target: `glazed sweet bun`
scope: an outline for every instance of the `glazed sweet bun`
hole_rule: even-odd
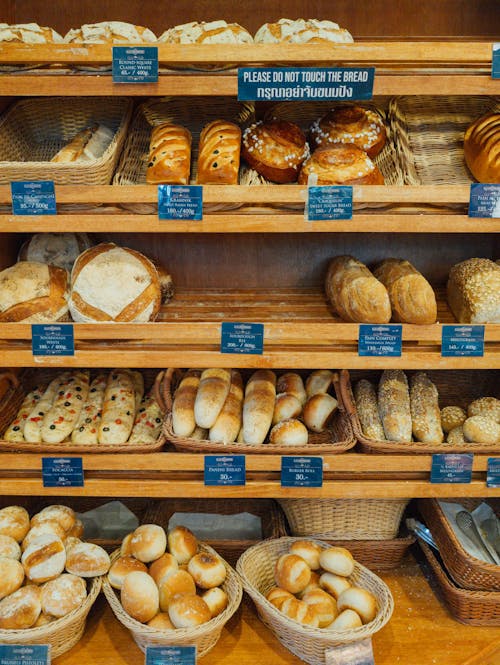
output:
[[[4,557],[0,557],[0,599],[7,597],[22,586],[24,579],[24,569],[20,562],[16,559]]]
[[[160,586],[161,581],[175,572],[180,568],[177,561],[173,555],[167,552],[165,553],[151,564],[149,568],[149,573],[152,577],[158,586]]]
[[[47,534],[51,534],[55,535],[64,541],[66,537],[66,533],[60,523],[53,520],[46,520],[48,521],[39,522],[29,530],[21,545],[23,551],[29,546],[31,542],[41,535]]]
[[[304,625],[317,628],[319,625],[319,620],[314,610],[306,603],[293,597],[284,601],[281,607],[281,612],[286,616]]]
[[[308,540],[301,540],[293,543],[290,548],[290,553],[295,554],[304,559],[311,570],[318,570],[320,567],[320,556],[322,549],[320,546],[313,542]]]
[[[27,548],[23,553],[21,561],[23,565],[25,573],[29,580],[37,584],[41,584],[57,577],[63,572],[66,564],[66,551],[62,540],[53,534],[44,534],[35,539]]]
[[[228,596],[226,592],[219,587],[214,587],[201,594],[201,597],[205,602],[209,608],[212,618],[222,613],[228,605]]]
[[[32,585],[27,585],[19,589],[10,595],[0,601],[0,629],[5,630],[16,630],[29,628],[33,626],[39,617],[41,610],[41,590],[38,586]]]
[[[277,561],[275,567],[275,580],[278,586],[288,591],[293,594],[301,592],[309,584],[311,576],[311,570],[305,561],[301,557],[294,554],[283,554]]]
[[[132,618],[142,623],[146,623],[152,619],[159,611],[159,592],[154,580],[150,577],[148,573],[140,571],[133,571],[126,576],[123,582],[120,595],[123,608]]]
[[[302,165],[298,178],[298,184],[308,184],[309,176],[315,176],[317,180],[316,185],[353,185],[357,184],[384,185],[384,177],[378,167],[365,152],[353,144],[339,144],[325,144],[317,148],[312,154]]]
[[[159,590],[159,595],[160,609],[166,612],[171,602],[176,598],[180,596],[191,595],[196,593],[196,586],[192,576],[186,571],[182,570],[178,570],[167,577],[164,577],[158,586]]]
[[[168,543],[168,551],[175,557],[179,564],[187,563],[198,551],[198,542],[196,536],[187,528],[183,526],[177,526],[170,530],[167,537]]]
[[[298,594],[297,594],[300,599],[303,595],[309,591],[310,591],[317,588],[321,588],[320,583],[320,575],[314,571],[312,571],[310,580],[308,584],[304,589],[303,591]]]
[[[319,581],[320,587],[332,595],[336,599],[346,590],[352,586],[350,582],[345,577],[341,576],[331,573],[326,572],[321,575]]]
[[[76,521],[76,516],[74,510],[67,506],[63,505],[49,505],[31,518],[31,527],[32,527],[44,521],[58,521],[66,533],[70,532]]]
[[[336,618],[328,627],[334,630],[348,630],[360,627],[364,624],[363,623],[359,615],[355,611],[350,609],[346,609],[341,612]]]
[[[110,566],[110,559],[108,553],[101,547],[93,543],[86,542],[82,542],[73,546],[67,553],[66,568],[67,572],[86,578],[99,576],[107,573]]]
[[[80,577],[70,574],[62,574],[59,577],[44,584],[41,590],[41,603],[42,611],[47,614],[59,618],[65,616],[74,610],[81,606],[87,596],[87,591],[85,581]]]
[[[173,600],[168,609],[168,613],[173,625],[177,628],[191,628],[203,624],[211,619],[211,615],[209,607],[201,597],[194,595],[184,595]]]
[[[203,589],[209,589],[221,585],[225,580],[227,573],[225,566],[221,559],[217,556],[208,552],[201,552],[190,559],[188,566],[188,571],[193,578],[197,586]]]
[[[0,557],[4,557],[19,560],[21,557],[21,548],[17,541],[10,536],[0,534]]]
[[[286,600],[294,597],[293,594],[286,590],[279,587],[274,587],[266,594],[266,599],[273,605],[280,610],[283,603]]]
[[[120,552],[121,556],[133,555],[132,554],[131,541],[133,536],[133,532],[131,532],[124,537],[120,548]]]
[[[368,591],[359,587],[352,586],[341,594],[337,600],[337,607],[340,612],[347,609],[354,610],[360,617],[364,624],[371,622],[375,617],[377,613],[377,602],[375,597]]]
[[[320,561],[321,568],[327,572],[346,577],[350,576],[354,569],[354,559],[350,551],[341,547],[333,547],[321,550]]]
[[[318,618],[318,624],[319,628],[323,628],[331,624],[338,615],[337,606],[335,599],[325,591],[321,589],[314,589],[303,595],[301,599],[313,609]]]
[[[126,555],[115,560],[111,565],[108,572],[108,580],[111,586],[116,589],[121,589],[124,579],[130,572],[137,571],[148,572],[147,567],[145,564],[139,561],[132,556]]]
[[[154,524],[145,524],[138,527],[134,532],[130,541],[131,553],[137,559],[145,563],[151,562],[162,556],[165,552],[167,545],[167,540],[165,532],[163,528]]]
[[[302,422],[293,418],[291,418],[277,423],[271,430],[269,436],[269,445],[277,445],[292,446],[296,445],[300,446],[307,445],[309,437],[308,430]]]
[[[176,628],[172,623],[169,616],[167,612],[159,612],[158,614],[147,622],[148,626],[155,628],[159,630],[172,630]]]
[[[10,536],[19,543],[23,540],[30,528],[30,522],[29,515],[25,508],[18,506],[9,506],[0,510],[0,534]]]

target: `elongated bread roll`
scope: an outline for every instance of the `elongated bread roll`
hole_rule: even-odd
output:
[[[238,184],[241,142],[241,130],[236,124],[223,120],[214,120],[205,126],[200,134],[197,173],[197,183],[202,184]]]
[[[220,368],[211,368],[203,371],[201,375],[194,406],[195,423],[200,427],[209,429],[213,426],[223,406],[229,392],[231,381],[231,374],[229,370]]]
[[[126,370],[130,373],[134,387],[135,397],[135,412],[137,413],[142,402],[144,395],[144,380],[143,376],[141,372],[137,370]]]
[[[15,418],[9,426],[3,436],[3,440],[14,442],[25,441],[24,434],[23,434],[26,422],[29,416],[38,404],[43,394],[44,390],[42,387],[36,387],[27,394],[22,403]]]
[[[296,418],[300,416],[302,412],[302,404],[295,395],[284,393],[278,393],[276,397],[275,405],[273,415],[272,424],[274,425],[284,420],[292,418]]]
[[[333,379],[333,374],[332,370],[322,369],[313,371],[306,379],[306,388],[307,398],[318,393],[327,393]]]
[[[172,425],[174,433],[178,436],[185,436],[189,437],[194,432],[196,425],[194,414],[194,406],[198,388],[200,381],[201,371],[192,369],[186,372],[175,393],[172,410]]]
[[[235,442],[242,423],[243,393],[243,382],[240,372],[236,370],[231,370],[231,382],[229,392],[221,411],[209,433],[209,439],[212,441],[221,441],[225,443]]]
[[[191,151],[192,136],[187,128],[170,123],[164,123],[153,128],[151,135],[149,157],[146,179],[149,184],[188,184],[190,177]]]
[[[51,381],[42,396],[29,415],[26,421],[23,433],[24,437],[27,442],[42,442],[41,430],[44,417],[47,412],[51,407],[54,400],[59,389],[60,384],[66,380],[70,373],[65,372]]]
[[[131,374],[125,370],[113,370],[109,375],[105,391],[101,421],[98,431],[99,444],[122,444],[128,441],[133,426],[135,415],[135,391]]]
[[[60,443],[70,436],[79,418],[83,405],[87,398],[89,388],[90,374],[88,370],[83,371],[79,370],[72,373],[67,381],[61,384],[52,406],[44,417],[41,430],[42,440],[48,443]]]
[[[162,413],[154,396],[151,391],[142,401],[135,420],[132,432],[129,439],[129,443],[141,443],[152,444],[156,442],[160,433],[163,421]]]
[[[424,372],[419,372],[411,377],[410,382],[410,403],[413,435],[417,441],[432,443],[439,443],[443,442],[444,438],[441,422],[441,413],[439,407],[439,396],[437,388]]]
[[[385,435],[378,409],[377,398],[375,388],[370,381],[363,379],[354,384],[354,394],[357,413],[362,429],[364,435],[375,440],[385,440]]]
[[[287,372],[279,377],[277,381],[276,390],[277,393],[286,393],[295,396],[303,406],[307,399],[307,395],[302,378],[300,375],[294,372]]]
[[[276,394],[276,374],[270,370],[262,369],[264,370],[257,370],[250,378],[246,386],[243,410],[243,438],[245,443],[254,445],[263,444],[271,425],[274,409]]]
[[[412,432],[412,425],[410,407],[410,401],[407,377],[403,371],[399,370],[385,370],[380,380],[378,391],[378,403],[379,411],[385,434],[386,439],[392,441],[411,442]]]
[[[96,123],[87,127],[86,127],[80,131],[61,149],[52,157],[51,162],[64,163],[73,162],[81,158],[84,153],[85,148],[94,134],[100,126]]]
[[[98,430],[101,419],[104,399],[104,394],[107,382],[107,376],[104,374],[100,374],[91,382],[88,393],[87,399],[82,408],[79,418],[71,435],[72,442],[77,444],[94,445],[98,445]]]

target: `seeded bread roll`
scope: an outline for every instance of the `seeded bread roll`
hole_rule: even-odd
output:
[[[469,404],[467,408],[467,415],[470,417],[480,415],[488,417],[494,420],[495,422],[500,423],[500,400],[494,397],[482,397]]]
[[[27,585],[19,589],[7,597],[3,598],[0,602],[0,629],[5,630],[16,630],[29,628],[33,626],[39,617],[41,610],[41,590],[38,586],[32,585]]]
[[[250,378],[246,385],[243,409],[243,437],[245,443],[255,445],[262,444],[266,437],[272,422],[276,393],[276,375],[270,370],[257,370]]]
[[[434,442],[440,443],[444,441],[444,436],[441,424],[441,415],[439,407],[439,396],[437,388],[424,372],[419,372],[411,377],[410,384],[410,404],[412,424],[412,431],[416,440],[429,443]]]
[[[441,411],[441,424],[442,428],[445,433],[449,433],[453,429],[457,427],[461,427],[465,421],[467,417],[466,412],[461,407],[455,406],[446,406]]]
[[[11,537],[18,543],[22,541],[30,529],[30,520],[29,515],[25,508],[21,506],[8,506],[0,510],[0,534],[6,535]]]
[[[465,441],[489,444],[496,444],[500,443],[500,425],[491,418],[485,416],[477,415],[466,419],[463,425],[463,432]]]
[[[487,258],[472,258],[453,266],[450,271],[447,286],[447,292],[448,304],[459,323],[500,323],[500,266]]]
[[[308,429],[318,433],[325,431],[328,426],[329,420],[338,408],[338,404],[337,400],[327,393],[317,393],[309,398],[304,407],[303,412],[303,418]]]
[[[293,395],[282,392],[276,395],[276,399],[273,413],[272,424],[275,425],[287,419],[299,417],[302,411],[302,406],[299,400]]]
[[[222,409],[228,395],[231,383],[231,374],[229,370],[220,368],[211,368],[203,371],[201,375],[194,406],[194,412],[196,424],[200,427],[209,429],[213,426]]]
[[[460,425],[455,427],[449,431],[447,437],[446,442],[453,445],[460,445],[465,443],[466,441],[464,437],[463,426],[464,425]]]
[[[243,381],[240,372],[236,370],[231,370],[231,376],[229,392],[226,398],[222,408],[215,422],[210,429],[208,438],[212,441],[220,441],[224,443],[230,443],[235,441],[241,428],[242,422],[243,396]]]
[[[334,374],[331,370],[324,369],[311,372],[306,380],[306,393],[308,398],[315,394],[320,393],[327,393],[329,388],[332,383]]]
[[[292,395],[298,399],[302,406],[304,405],[307,399],[307,395],[302,378],[300,375],[294,372],[287,372],[279,377],[277,380],[276,389],[277,393],[283,393]]]
[[[201,371],[190,369],[186,373],[182,379],[175,393],[172,410],[172,424],[174,435],[188,437],[192,434],[196,427],[194,412],[194,406],[201,375]]]
[[[409,391],[407,378],[404,372],[400,370],[385,370],[383,373],[379,383],[378,394],[378,403],[381,420],[384,428],[385,438],[390,441],[411,442],[412,432],[412,426]]]
[[[354,386],[354,394],[357,413],[359,418],[363,433],[367,437],[376,440],[385,440],[385,435],[378,409],[377,398],[375,388],[370,381],[363,379],[357,382]]]
[[[298,445],[300,446],[307,445],[309,437],[308,431],[305,425],[297,419],[290,418],[277,423],[271,430],[269,436],[269,444],[291,446]]]

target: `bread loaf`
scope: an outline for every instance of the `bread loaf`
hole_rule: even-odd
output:
[[[231,380],[229,392],[222,408],[215,422],[209,432],[209,439],[212,441],[220,441],[224,443],[230,443],[235,441],[241,428],[242,422],[243,394],[243,383],[240,372],[236,370],[231,370]]]
[[[469,126],[465,133],[464,140],[464,155],[467,166],[478,182],[500,184],[500,113],[493,112],[480,117]]]
[[[79,418],[71,435],[72,442],[76,444],[93,445],[98,445],[98,432],[101,420],[105,389],[107,384],[107,378],[105,374],[99,374],[92,382],[89,387],[87,398],[81,410]]]
[[[161,431],[163,421],[161,409],[151,391],[143,400],[140,405],[129,440],[129,444],[153,444],[157,441]]]
[[[191,150],[192,136],[188,129],[182,126],[170,123],[164,123],[154,127],[151,134],[146,180],[148,184],[173,184],[184,185],[189,184],[191,164]]]
[[[26,395],[17,413],[15,418],[11,423],[3,435],[3,439],[7,441],[25,441],[24,430],[27,419],[39,402],[44,391],[40,386],[35,388]]]
[[[54,265],[65,269],[71,271],[76,258],[84,251],[93,245],[86,233],[38,233],[33,235],[22,245],[18,255],[18,261],[22,261],[39,262]]]
[[[135,391],[131,374],[125,370],[116,369],[109,374],[104,396],[101,419],[98,428],[98,439],[100,444],[122,444],[127,442],[133,427],[135,412]]]
[[[307,399],[307,395],[302,378],[300,375],[294,372],[287,372],[279,377],[277,380],[276,389],[277,393],[286,393],[295,396],[302,405],[304,405]]]
[[[349,43],[353,42],[352,35],[345,29],[341,28],[337,23],[327,20],[307,19],[309,20],[300,19],[294,20],[283,18],[274,23],[266,23],[261,26],[256,33],[254,39],[255,43],[319,43],[326,42]]]
[[[477,415],[482,415],[493,419],[495,422],[500,423],[500,400],[494,397],[483,397],[478,399],[477,399],[468,405],[467,410],[467,414],[469,417]]]
[[[418,441],[429,443],[440,443],[444,441],[444,436],[441,424],[441,413],[439,407],[439,395],[436,387],[424,372],[418,372],[410,378],[410,404],[413,436]]]
[[[82,129],[62,148],[49,160],[54,163],[67,163],[76,161],[82,157],[86,146],[98,128],[98,124],[96,123]]]
[[[436,322],[437,314],[437,306],[436,299],[433,289],[421,273],[416,270],[412,264],[407,261],[398,259],[386,259],[376,267],[373,274],[386,288],[388,292],[392,309],[392,317],[394,321],[415,324],[431,324]]]
[[[167,30],[159,37],[158,42],[182,44],[194,43],[203,44],[214,44],[218,43],[225,44],[253,43],[253,39],[246,29],[236,23],[228,23],[223,20],[216,20],[208,22],[192,22],[176,26]]]
[[[363,379],[357,382],[354,386],[354,394],[357,414],[360,422],[363,433],[366,437],[376,440],[384,440],[385,436],[378,408],[377,397],[375,389],[372,383],[367,380]]]
[[[175,393],[172,410],[172,424],[174,435],[188,437],[195,431],[196,424],[194,414],[194,406],[201,375],[201,371],[192,369],[184,375]]]
[[[330,262],[325,283],[326,294],[336,313],[346,321],[362,323],[388,323],[391,318],[391,310],[389,296],[385,287],[372,274],[366,266],[352,256],[338,256]]]
[[[234,123],[222,120],[215,120],[205,126],[200,135],[197,168],[197,184],[221,184],[234,185],[238,184],[239,168],[240,164],[241,132],[240,128]]]
[[[447,286],[447,292],[448,304],[459,323],[500,323],[500,265],[486,258],[472,258],[453,266],[450,271]]]
[[[49,27],[41,26],[36,23],[14,24],[0,23],[0,42],[16,42],[30,44],[36,44],[59,43],[63,42],[63,37],[53,29]]]
[[[131,43],[151,43],[156,42],[156,37],[152,31],[147,28],[120,21],[106,21],[92,24],[85,24],[78,28],[69,29],[64,38],[64,42],[69,43],[82,43],[86,44],[99,43],[121,43],[126,44]]]
[[[211,428],[215,423],[222,409],[230,390],[231,382],[231,373],[229,370],[220,368],[207,369],[202,372],[195,400],[194,409],[195,421],[198,426],[204,428]]]
[[[298,178],[298,184],[309,184],[309,176],[314,176],[315,180],[312,184],[323,185],[353,185],[357,184],[374,185],[384,185],[384,178],[378,167],[363,150],[352,144],[325,144],[316,149],[312,154],[302,165]]]
[[[43,419],[41,431],[42,440],[49,443],[59,443],[69,437],[79,418],[83,405],[87,398],[89,387],[89,370],[83,371],[79,370],[71,373],[67,381],[60,384],[58,392],[51,407],[47,412]]]
[[[58,376],[50,382],[40,399],[27,417],[23,433],[26,441],[31,442],[42,442],[42,426],[46,414],[51,408],[55,399],[59,392],[62,385],[66,382],[69,377],[69,371]]]
[[[273,416],[276,393],[276,375],[270,370],[262,369],[253,373],[246,385],[243,409],[243,438],[245,443],[254,445],[263,444],[271,425]]]
[[[379,383],[378,394],[378,402],[379,412],[383,426],[386,440],[392,441],[411,442],[412,434],[412,424],[410,406],[410,401],[407,377],[403,371],[399,370],[385,370],[383,373]]]

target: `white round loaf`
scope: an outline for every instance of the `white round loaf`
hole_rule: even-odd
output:
[[[328,20],[307,19],[309,20],[299,19],[295,20],[283,18],[275,23],[266,23],[259,28],[254,38],[255,43],[278,43],[282,42],[295,43],[317,43],[328,42],[351,43],[354,41],[351,34],[345,29],[340,28],[338,24]]]
[[[54,265],[65,269],[71,271],[76,258],[85,250],[93,246],[86,233],[37,233],[24,243],[19,252],[18,261],[34,261]]]
[[[62,36],[50,27],[41,26],[36,23],[16,24],[12,24],[0,23],[0,42],[19,42],[29,44],[61,43],[63,40]]]
[[[182,44],[193,43],[202,43],[206,44],[223,43],[229,44],[244,43],[253,43],[253,39],[246,29],[236,23],[228,23],[222,19],[209,22],[192,22],[176,26],[167,30],[159,37],[158,41],[161,42]]]
[[[71,276],[71,292],[69,306],[73,319],[79,322],[109,322],[113,321],[128,322],[144,322],[156,320],[161,304],[161,289],[157,270],[152,262],[139,252],[128,248],[119,247],[112,243],[102,243],[83,252],[75,262]]]
[[[152,31],[142,26],[138,26],[121,21],[105,21],[93,24],[85,24],[78,28],[74,28],[68,31],[64,38],[64,42],[69,43],[129,43],[156,42],[156,37]]]

